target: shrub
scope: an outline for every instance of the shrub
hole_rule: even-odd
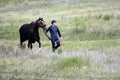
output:
[[[103,20],[108,21],[114,16],[112,15],[107,14],[103,16]]]
[[[74,57],[70,58],[64,58],[56,63],[57,69],[65,69],[71,67],[81,67],[83,64],[83,59],[80,57]]]

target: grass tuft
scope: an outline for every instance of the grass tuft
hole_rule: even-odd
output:
[[[112,18],[113,18],[113,15],[107,14],[106,13],[103,17],[103,20],[108,21]]]
[[[64,58],[56,63],[57,69],[66,69],[70,67],[76,67],[80,68],[83,64],[83,59],[80,57],[73,57],[71,58]]]

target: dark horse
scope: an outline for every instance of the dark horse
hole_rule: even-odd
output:
[[[34,42],[37,41],[39,45],[39,48],[41,48],[41,44],[40,40],[39,31],[38,30],[40,26],[43,30],[46,29],[46,24],[44,22],[43,18],[40,18],[36,20],[36,21],[29,24],[25,24],[21,26],[19,30],[20,36],[20,45],[22,46],[24,41],[28,40],[28,48],[32,49],[33,45],[32,47],[32,43],[36,43]]]

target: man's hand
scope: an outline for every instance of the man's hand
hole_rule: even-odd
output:
[[[60,37],[59,40],[62,41],[63,39],[64,38]]]

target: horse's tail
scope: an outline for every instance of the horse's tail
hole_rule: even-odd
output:
[[[24,31],[23,28],[24,30],[24,25],[20,27],[19,31],[20,39],[20,43],[24,42],[26,40],[24,36],[26,35],[24,35]]]

